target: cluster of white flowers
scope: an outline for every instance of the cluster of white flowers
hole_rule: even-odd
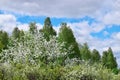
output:
[[[41,33],[32,34],[28,32],[26,32],[24,36],[23,35],[22,40],[18,41],[19,40],[14,40],[12,46],[13,44],[12,48],[10,45],[9,49],[2,51],[1,55],[0,53],[1,61],[1,62],[14,63],[24,63],[28,62],[35,65],[36,64],[38,64],[38,60],[39,62],[41,58],[47,58],[47,61],[55,60],[59,57],[63,57],[69,54],[70,53],[69,50],[65,50],[65,49],[61,51],[62,47],[63,45],[64,47],[64,43],[62,44],[60,44],[57,40],[55,36],[50,39],[50,41],[46,41],[46,40]]]

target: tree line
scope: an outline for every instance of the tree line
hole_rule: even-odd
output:
[[[107,51],[103,51],[102,56],[100,55],[99,51],[95,49],[91,50],[90,51],[89,47],[87,43],[82,44],[78,44],[75,38],[72,30],[67,24],[68,23],[61,23],[61,25],[58,35],[56,32],[53,28],[51,21],[49,17],[47,17],[44,22],[43,28],[39,30],[38,30],[35,22],[31,22],[29,25],[29,32],[33,34],[36,34],[37,32],[41,32],[44,36],[47,42],[48,41],[52,38],[52,37],[57,36],[57,38],[58,42],[63,43],[66,45],[62,48],[68,50],[72,53],[68,54],[69,59],[70,58],[75,58],[79,59],[83,61],[88,61],[93,64],[96,63],[101,63],[101,64],[109,69],[113,70],[113,72],[117,73],[118,71],[118,66],[116,60],[116,58],[114,57],[112,49],[109,47]],[[15,39],[19,41],[20,40],[22,40],[22,36],[24,36],[25,31],[21,30],[18,29],[20,28],[15,27],[12,33],[13,34],[9,36],[7,32],[1,30],[0,33],[0,52],[2,52],[2,50],[7,49],[9,45],[10,46],[12,45],[11,42],[11,38]]]

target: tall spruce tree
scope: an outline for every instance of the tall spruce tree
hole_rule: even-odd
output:
[[[58,36],[58,40],[62,43],[65,42],[65,48],[68,49],[69,49],[70,46],[72,46],[71,52],[74,52],[68,56],[71,58],[75,58],[73,57],[80,58],[80,53],[78,45],[72,31],[70,28],[71,27],[68,27],[66,23],[62,23],[61,26],[60,31]]]
[[[109,48],[108,51],[108,68],[115,69],[113,68],[117,68],[117,64],[116,59],[113,54],[113,52],[111,48]]]
[[[29,25],[29,29],[30,33],[35,34],[37,31],[37,27],[35,22],[31,22]]]
[[[117,68],[117,64],[116,59],[114,56],[111,48],[109,48],[108,51],[104,51],[103,53],[102,60],[103,65],[110,69],[114,69]]]
[[[84,60],[91,60],[91,51],[90,51],[87,43],[84,43],[81,49],[80,48],[81,54],[81,58]]]
[[[4,31],[0,31],[0,52],[2,49],[6,49],[8,44],[9,38],[8,33]]]
[[[107,51],[103,51],[102,58],[102,64],[105,66],[107,66],[107,62],[108,52]]]
[[[20,30],[20,37],[24,36],[24,31],[22,30]]]
[[[0,40],[0,53],[4,47],[4,45]]]
[[[51,36],[55,36],[56,35],[56,31],[53,29],[50,18],[48,17],[47,17],[44,22],[44,25],[42,30],[39,31],[43,32],[44,36],[46,39],[46,40],[50,41],[49,40]]]
[[[2,42],[4,45],[4,49],[6,49],[8,44],[9,38],[9,37],[7,32],[3,32]]]
[[[93,49],[92,53],[91,54],[91,58],[93,62],[99,62],[101,58],[100,54],[99,53],[96,49]]]
[[[23,30],[19,30],[18,27],[15,27],[12,33],[13,38],[19,40],[21,39],[22,40],[21,38],[24,36],[24,31]]]
[[[18,27],[15,27],[12,33],[12,35],[15,39],[19,39],[20,37],[20,29],[19,31]]]

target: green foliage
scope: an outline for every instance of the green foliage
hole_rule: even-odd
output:
[[[18,27],[15,27],[12,33],[12,36],[16,39],[20,38],[20,29],[19,31]]]
[[[14,41],[14,39],[19,41],[22,40],[23,42],[23,38],[22,38],[24,35],[24,31],[23,30],[19,30],[18,27],[15,27],[12,33],[12,37],[9,38],[14,38],[13,39]],[[12,45],[12,41],[13,40],[9,39],[9,41],[8,45],[11,45],[12,47],[13,43]]]
[[[8,32],[2,31],[0,31],[0,53],[2,49],[7,49],[8,41],[9,41],[9,37],[7,33]]]
[[[101,57],[99,53],[96,49],[93,49],[92,53],[91,54],[91,60],[94,62],[99,62],[101,58]]]
[[[35,22],[31,22],[29,25],[29,31],[33,34],[35,34],[37,31],[36,23]]]
[[[107,63],[107,58],[108,54],[107,51],[103,51],[102,58],[102,64],[105,66],[107,66],[106,61]]]
[[[62,23],[61,26],[60,31],[58,37],[59,42],[63,43],[64,41],[65,45],[64,48],[68,49],[71,45],[72,47],[73,48],[69,51],[74,52],[68,56],[71,58],[75,58],[74,57],[80,58],[80,53],[78,45],[73,34],[72,29],[71,31],[70,27],[68,27],[66,23]]]
[[[104,51],[103,53],[102,60],[103,65],[110,69],[116,69],[117,68],[117,64],[116,59],[113,55],[112,49],[110,48],[109,47],[108,51]]]
[[[81,53],[81,56],[83,60],[91,60],[91,53],[87,44],[88,43],[84,43],[81,49],[80,48]]]
[[[109,48],[108,51],[108,68],[112,69],[117,68],[117,64],[116,59],[114,56],[111,48]]]
[[[67,67],[68,70],[69,68],[67,75],[64,77],[67,77],[67,80],[119,80],[119,78],[120,76],[118,75],[113,74],[112,71],[104,67],[100,64],[98,63],[91,65],[90,63],[86,62],[84,63],[83,61],[83,63],[77,66],[77,65]]]
[[[20,37],[24,36],[24,31],[22,29],[20,32]]]
[[[46,40],[50,41],[49,40],[51,36],[55,36],[56,34],[56,32],[53,28],[49,17],[47,17],[44,22],[44,25],[42,30],[39,30],[44,33],[44,37],[46,38]]]
[[[4,47],[4,46],[0,40],[0,53]]]

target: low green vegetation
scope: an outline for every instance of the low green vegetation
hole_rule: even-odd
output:
[[[57,36],[55,31],[52,27],[52,25],[49,17],[46,17],[43,29],[39,30],[38,31],[37,27],[35,23],[30,23],[29,27],[30,27],[29,31],[26,31],[20,30],[16,27],[13,31],[12,35],[10,37],[6,32],[2,31],[1,30],[0,39],[0,80],[120,80],[120,75],[116,60],[114,56],[111,48],[110,48],[106,51],[104,51],[102,57],[99,53],[96,49],[95,49],[91,51],[86,43],[82,45],[77,43],[72,31],[67,25],[66,23],[62,23],[61,26],[60,31]]]

